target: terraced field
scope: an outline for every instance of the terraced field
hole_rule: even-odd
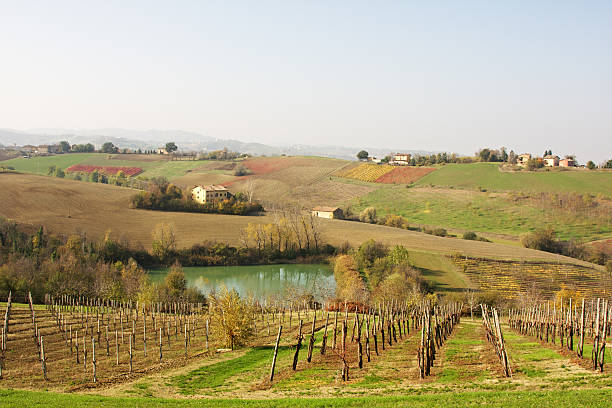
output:
[[[517,299],[520,293],[526,293],[534,286],[541,293],[543,297],[549,299],[554,297],[554,293],[560,290],[563,285],[576,290],[584,297],[608,297],[612,295],[612,282],[609,276],[602,270],[579,265],[535,262],[499,261],[456,256],[451,258],[464,274],[483,291],[494,291],[509,299]]]

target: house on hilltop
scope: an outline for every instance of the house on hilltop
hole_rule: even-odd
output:
[[[212,203],[222,201],[231,197],[231,194],[227,188],[223,186],[219,185],[208,185],[204,186],[198,186],[194,187],[191,191],[193,200],[201,204]]]
[[[517,165],[521,166],[522,167],[526,167],[529,161],[532,157],[532,155],[527,153],[526,154],[522,154],[517,157]]]
[[[389,164],[398,165],[408,165],[410,164],[411,156],[410,154],[398,153],[397,153],[393,155],[392,159],[389,163]]]
[[[36,149],[36,153],[39,154],[50,154],[59,152],[59,145],[39,145]]]
[[[558,167],[560,158],[558,156],[554,155],[547,155],[543,157],[544,165],[544,166],[549,167]]]
[[[317,206],[312,209],[312,215],[317,217],[329,219],[343,219],[343,212],[340,208],[336,207]]]
[[[567,158],[559,160],[559,166],[562,167],[575,167],[576,165],[576,163],[574,159],[570,158]]]

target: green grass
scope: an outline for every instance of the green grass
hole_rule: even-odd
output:
[[[548,191],[588,193],[596,194],[601,193],[612,197],[612,172],[604,171],[569,171],[509,172],[500,172],[496,163],[475,163],[473,164],[451,164],[437,167],[437,170],[420,179],[416,184],[423,186],[429,185],[473,189],[483,188],[492,191],[512,191],[535,192]]]
[[[243,356],[201,367],[188,373],[174,378],[174,383],[178,387],[180,392],[185,395],[194,395],[200,390],[217,388],[226,385],[227,381],[233,377],[243,374],[246,374],[258,367],[270,363],[273,352],[273,346],[251,348]],[[289,347],[279,347],[279,358],[290,352]]]
[[[14,167],[19,172],[30,173],[46,175],[49,167],[55,165],[63,169],[82,162],[88,160],[92,159],[99,155],[95,153],[72,153],[53,156],[45,156],[29,158],[18,158],[5,161],[4,164]]]
[[[46,175],[49,167],[55,165],[63,169],[65,169],[75,164],[102,166],[127,167],[138,167],[144,170],[141,176],[150,178],[155,177],[164,176],[171,180],[185,175],[187,172],[210,162],[196,161],[170,161],[162,159],[153,161],[135,160],[124,160],[108,159],[112,155],[101,153],[71,153],[58,155],[35,157],[29,159],[21,158],[17,158],[2,162],[21,172]]]
[[[142,175],[142,176],[150,178],[155,177],[164,176],[171,180],[182,176],[186,174],[187,172],[203,165],[203,161],[168,161],[166,162],[162,162],[156,166],[146,170]]]
[[[553,227],[560,237],[566,239],[572,238],[593,240],[608,237],[612,232],[612,223],[603,221],[581,211],[575,214],[537,207],[526,203],[515,203],[503,195],[478,192],[455,191],[420,188],[406,188],[404,185],[377,189],[351,202],[352,209],[357,213],[368,207],[375,207],[380,218],[388,214],[400,215],[406,218],[411,226],[438,226],[466,231],[485,232],[518,236],[523,233],[549,227]],[[609,183],[612,187],[612,176]]]
[[[220,399],[193,399],[179,400],[148,398],[129,398],[107,397],[92,395],[50,393],[52,392],[0,390],[0,406],[5,407],[41,407],[50,408],[71,406],[86,407],[140,407],[144,408],[155,407],[311,407],[361,407],[366,406],[370,408],[385,407],[431,407],[435,406],[470,407],[482,406],[511,408],[516,407],[536,407],[541,408],[550,407],[559,408],[584,406],[593,407],[608,407],[611,394],[609,389],[582,389],[580,390],[565,390],[526,392],[511,392],[503,391],[487,392],[447,393],[385,397],[370,396],[354,398],[290,398],[266,400]]]
[[[410,251],[410,259],[411,265],[419,269],[425,278],[434,285],[435,290],[441,292],[456,290],[460,288],[464,288],[469,286],[469,280],[462,274],[448,257],[438,254],[415,251]]]

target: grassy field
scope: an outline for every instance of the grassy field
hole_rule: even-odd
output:
[[[533,192],[548,191],[571,192],[594,194],[603,194],[607,196],[612,196],[612,171],[590,171],[579,169],[567,171],[509,172],[500,172],[497,163],[475,163],[473,164],[450,164],[437,167],[437,170],[420,179],[416,184],[423,186],[433,185],[433,186],[462,188],[469,189],[485,189],[489,191],[516,191]]]
[[[72,406],[87,407],[178,407],[279,407],[373,407],[431,407],[437,405],[457,407],[472,407],[485,405],[489,407],[531,407],[572,408],[580,406],[597,407],[607,407],[610,392],[606,390],[588,390],[566,390],[523,392],[494,392],[444,393],[433,395],[416,395],[396,397],[376,397],[291,399],[254,400],[232,399],[205,399],[185,400],[150,398],[103,397],[92,395],[50,393],[30,391],[0,390],[3,407],[43,406],[48,408]]]
[[[378,189],[352,201],[352,207],[356,213],[368,207],[376,207],[379,217],[389,214],[401,215],[407,218],[410,224],[415,225],[437,226],[465,231],[475,231],[518,236],[523,233],[545,228],[552,227],[560,237],[565,239],[596,240],[612,235],[612,215],[608,209],[608,217],[599,213],[591,213],[587,210],[573,212],[557,209],[539,207],[530,202],[515,202],[507,194],[442,188],[396,186]]]
[[[75,153],[70,154],[51,156],[39,156],[31,158],[17,158],[5,161],[4,164],[15,167],[14,168],[18,171],[26,173],[41,174],[46,175],[48,168],[54,165],[64,169],[68,168],[72,165],[88,162],[87,164],[96,164],[87,161],[95,159],[100,154],[92,153]]]
[[[265,223],[273,221],[271,216],[240,216],[163,212],[129,209],[129,199],[136,191],[121,187],[30,175],[14,174],[0,174],[0,201],[4,203],[0,208],[0,215],[17,221],[34,225],[44,225],[56,233],[71,234],[85,231],[90,238],[102,238],[109,228],[114,236],[150,247],[151,233],[156,224],[166,222],[175,226],[179,246],[187,246],[207,240],[217,240],[240,245],[240,230],[250,223]],[[415,251],[451,254],[455,252],[487,258],[549,260],[563,262],[579,262],[558,255],[495,243],[476,242],[450,238],[443,238],[421,233],[383,226],[346,221],[321,219],[320,224],[324,236],[332,245],[347,241],[356,246],[373,237],[390,245],[403,245]]]

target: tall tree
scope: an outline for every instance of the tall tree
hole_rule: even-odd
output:
[[[368,158],[369,157],[369,153],[367,152],[368,151],[362,150],[361,151],[357,153],[357,158],[360,160],[364,160]]]
[[[115,153],[119,150],[118,149],[112,142],[106,142],[102,145],[101,150],[101,152],[104,153]]]
[[[168,153],[171,153],[177,150],[178,148],[175,142],[168,142],[167,144],[166,142],[165,148]]]

